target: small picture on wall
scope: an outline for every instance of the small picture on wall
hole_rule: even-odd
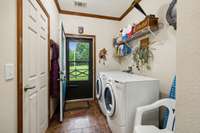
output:
[[[149,46],[149,38],[145,38],[141,40],[140,41],[141,48],[148,48]]]
[[[78,32],[79,34],[83,34],[84,32],[84,27],[80,26],[78,28]]]

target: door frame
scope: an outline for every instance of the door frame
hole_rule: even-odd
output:
[[[16,46],[17,50],[17,129],[18,127],[17,132],[19,133],[23,133],[23,91],[24,93],[23,84],[23,0],[18,0],[16,1],[17,11],[17,34],[17,42]],[[42,0],[36,0],[39,5],[44,12],[48,19],[48,124],[49,126],[50,118],[50,96],[49,92],[50,88],[49,84],[50,82],[50,17],[46,9],[43,5],[41,1]]]
[[[82,34],[77,34],[65,33],[66,39],[67,37],[72,38],[79,38],[92,39],[93,51],[93,72],[92,70],[93,74],[93,97],[89,99],[80,99],[67,101],[67,102],[71,102],[86,101],[91,101],[95,100],[95,93],[96,89],[95,91],[96,85],[96,36],[94,35],[83,34],[81,35]]]

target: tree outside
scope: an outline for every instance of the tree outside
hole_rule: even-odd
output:
[[[77,43],[72,43],[72,45],[70,45],[69,55],[70,67],[70,81],[77,81],[84,80],[88,80],[89,68],[89,63],[88,65],[89,57],[89,43],[85,42],[77,42],[79,43],[75,42]]]

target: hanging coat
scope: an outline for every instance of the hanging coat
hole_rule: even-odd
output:
[[[59,96],[60,84],[59,79],[58,81],[59,77],[59,70],[60,72],[59,65],[59,48],[58,44],[57,44],[53,42],[52,44],[51,42],[52,55],[51,60],[51,64],[50,79],[50,95],[53,97],[57,97]]]

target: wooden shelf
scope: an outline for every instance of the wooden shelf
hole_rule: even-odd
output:
[[[159,28],[157,26],[151,27],[149,26],[135,33],[131,36],[132,37],[127,40],[128,41],[118,43],[118,45],[125,44],[123,43],[128,43],[139,38],[144,36],[152,32],[158,31]]]

